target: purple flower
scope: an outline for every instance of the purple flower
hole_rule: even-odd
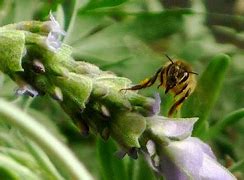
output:
[[[60,25],[53,15],[51,11],[50,11],[49,15],[50,21],[48,21],[49,25],[48,23],[49,27],[49,32],[55,33],[56,34],[65,36],[66,34],[66,32],[62,29]]]
[[[193,118],[169,119],[164,117],[156,116],[152,117],[148,120],[149,124],[150,131],[161,139],[167,139],[169,140],[167,144],[162,146],[157,143],[154,139],[149,140],[146,145],[147,153],[146,151],[146,156],[151,166],[155,170],[160,174],[164,175],[167,180],[186,180],[190,179],[199,180],[231,180],[236,179],[228,170],[216,161],[216,158],[212,151],[210,147],[199,139],[195,137],[190,137],[192,130],[193,126],[197,119]]]
[[[46,41],[46,44],[49,50],[51,50],[51,51],[55,52],[61,47],[62,43],[59,39],[58,40],[57,34],[50,32],[47,37],[45,43]]]
[[[166,137],[173,140],[180,140],[184,139],[189,136],[190,136],[193,129],[193,126],[195,122],[196,122],[198,118],[174,118],[174,119],[161,116],[155,116],[148,118],[148,123],[151,130],[153,132],[159,136],[164,137]]]
[[[27,84],[25,85],[24,85],[20,87],[16,90],[16,94],[17,96],[24,95],[30,96],[32,97],[36,97],[39,93],[31,86]]]
[[[159,93],[157,93],[153,96],[155,96],[155,101],[153,105],[152,106],[151,111],[151,115],[158,115],[160,113],[160,109],[161,99]]]
[[[66,32],[61,28],[59,24],[54,17],[50,11],[49,17],[50,15],[50,21],[48,21],[48,25],[49,31],[48,35],[45,41],[45,42],[47,46],[49,50],[50,48],[50,50],[55,52],[56,51],[61,47],[62,43],[59,38],[60,34],[61,35],[65,36],[66,34]]]

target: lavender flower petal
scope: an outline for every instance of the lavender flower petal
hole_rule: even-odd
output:
[[[178,176],[177,180],[185,179],[185,177],[192,178],[195,180],[200,180],[200,171],[202,166],[204,153],[199,145],[192,142],[183,140],[184,141],[179,141],[171,142],[169,146],[165,147],[165,154],[162,154],[162,160],[161,167],[164,171],[162,172],[165,172],[165,168],[168,164],[164,164],[165,162],[165,155],[168,159],[168,161],[166,161],[166,162],[170,161],[173,163],[172,167],[167,169],[168,172],[164,175],[166,175],[166,179],[169,179],[170,177],[167,178],[167,174],[171,174],[176,172],[177,171]]]
[[[166,180],[188,180],[189,178],[189,176],[187,176],[187,173],[183,171],[172,162],[169,158],[170,157],[164,156],[162,156],[160,160],[160,165],[158,173],[165,176]]]
[[[66,34],[66,33],[60,26],[60,25],[53,15],[51,11],[50,10],[49,17],[51,21],[49,22],[51,22],[50,26],[51,32],[52,32],[65,36]]]
[[[61,46],[62,43],[61,42],[59,38],[60,35],[66,35],[66,32],[62,29],[57,21],[54,17],[50,11],[49,17],[50,15],[50,22],[49,20],[47,27],[48,25],[49,32],[45,42],[49,50],[50,49],[52,51],[56,52]]]
[[[236,179],[229,171],[216,161],[215,157],[210,147],[206,144],[197,138],[190,137],[181,141],[176,141],[172,142],[167,146],[165,147],[160,156],[160,166],[157,168],[159,172],[164,174],[167,180],[184,180],[188,179],[201,180],[232,180]]]
[[[157,93],[153,96],[155,96],[155,101],[152,107],[151,112],[152,112],[151,115],[158,115],[160,113],[160,109],[161,99],[159,93]]]
[[[154,133],[160,136],[165,136],[169,138],[174,139],[181,140],[186,138],[191,135],[194,123],[196,122],[198,118],[182,118],[174,119],[174,120],[161,116],[152,116],[154,117],[150,117],[148,122],[151,129]]]
[[[202,168],[201,166],[200,172],[200,176],[202,180],[234,180],[236,179],[226,168],[222,166],[216,161],[210,157],[206,154],[204,154],[203,159]]]
[[[53,51],[54,52],[55,52],[60,48],[62,44],[60,40],[56,37],[56,34],[53,34],[51,31],[48,35],[48,37],[46,39],[46,44],[49,50]]]
[[[146,145],[147,150],[150,156],[153,156],[156,152],[156,147],[155,143],[151,140],[149,140]]]
[[[216,158],[212,150],[209,145],[203,142],[199,139],[195,137],[190,137],[184,140],[187,141],[191,142],[195,144],[198,144],[201,148],[204,153],[211,157],[211,158],[216,160]]]

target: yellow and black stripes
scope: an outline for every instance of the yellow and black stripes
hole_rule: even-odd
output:
[[[198,73],[192,72],[192,71],[190,66],[186,63],[182,61],[178,60],[174,62],[174,61],[167,56],[170,61],[164,66],[158,69],[158,71],[151,78],[147,78],[137,85],[133,86],[129,88],[121,89],[122,90],[137,90],[149,87],[153,85],[156,81],[158,78],[160,82],[158,86],[158,88],[162,86],[163,87],[165,88],[165,94],[169,92],[169,91],[175,94],[175,102],[171,107],[168,113],[168,116],[173,116],[174,112],[178,110],[190,94],[194,91],[196,84],[195,76],[194,75]]]

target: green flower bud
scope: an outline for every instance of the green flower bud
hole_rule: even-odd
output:
[[[21,65],[22,56],[23,56],[25,49],[25,36],[23,32],[22,31],[12,30],[4,30],[0,29],[0,70],[5,73],[9,73],[19,71],[23,71],[23,69]]]
[[[112,135],[118,142],[123,148],[129,149],[133,147],[140,148],[139,139],[142,134],[146,128],[146,121],[144,117],[136,113],[126,112],[122,112],[120,113],[116,113],[112,119],[111,126]]]
[[[69,73],[67,77],[56,76],[52,78],[53,83],[60,87],[61,89],[62,87],[62,92],[78,105],[81,109],[85,108],[85,105],[91,93],[92,89],[92,80],[88,77],[81,75],[80,75],[73,73]]]
[[[131,105],[127,98],[125,98],[125,94],[119,91],[123,88],[125,87],[131,83],[131,81],[126,78],[118,77],[115,76],[111,74],[105,74],[97,78],[96,77],[94,84],[94,88],[93,97],[98,97],[104,105],[105,104],[107,107],[115,109],[120,108],[131,109]]]

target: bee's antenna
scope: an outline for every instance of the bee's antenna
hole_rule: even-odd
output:
[[[194,72],[187,72],[193,74],[198,75],[198,73]]]
[[[164,55],[169,59],[167,60],[171,61],[172,64],[174,64],[173,60],[166,54]]]

